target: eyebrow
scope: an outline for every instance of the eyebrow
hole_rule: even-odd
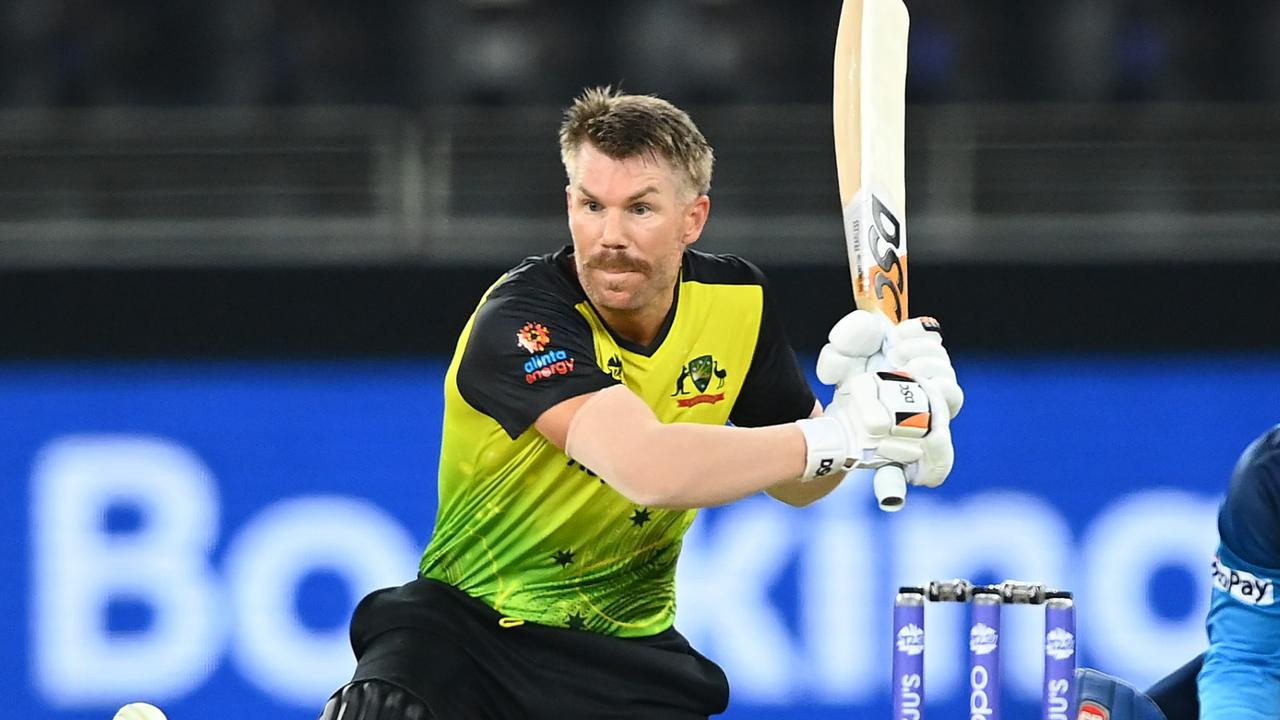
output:
[[[630,203],[634,202],[651,193],[655,194],[660,192],[657,187],[651,185],[628,197],[625,202]],[[578,187],[580,192],[589,198],[596,200],[596,196],[580,184]]]

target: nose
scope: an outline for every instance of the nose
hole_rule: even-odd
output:
[[[601,237],[602,246],[615,249],[624,248],[627,244],[623,226],[623,212],[611,210],[605,213]]]

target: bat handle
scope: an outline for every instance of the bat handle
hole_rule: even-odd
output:
[[[896,512],[904,508],[907,486],[905,475],[903,467],[898,464],[889,464],[875,470],[873,483],[873,487],[880,509],[886,512]]]

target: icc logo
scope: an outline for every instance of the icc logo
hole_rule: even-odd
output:
[[[615,379],[620,381],[623,380],[623,366],[622,361],[619,355],[614,354],[607,360],[606,365],[607,373]]]
[[[922,628],[913,623],[909,623],[898,631],[896,639],[896,645],[898,652],[903,652],[912,656],[920,655],[924,650],[924,632]]]
[[[970,651],[979,655],[986,655],[995,651],[998,646],[998,632],[993,628],[983,623],[977,623],[971,628],[970,637]]]
[[[1057,660],[1064,660],[1074,655],[1074,637],[1071,632],[1059,627],[1055,627],[1046,634],[1045,654]]]

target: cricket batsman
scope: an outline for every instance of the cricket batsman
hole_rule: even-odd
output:
[[[954,461],[948,425],[963,397],[936,326],[916,320],[893,326],[867,312],[854,312],[835,325],[819,360],[819,375],[836,385],[834,402],[823,412],[801,371],[761,271],[741,258],[692,250],[709,216],[713,150],[686,113],[659,98],[592,89],[568,107],[559,134],[571,244],[554,253],[525,259],[490,286],[460,336],[446,378],[436,523],[415,581],[366,596],[354,613],[350,632],[358,664],[352,681],[331,696],[322,719],[407,720],[475,718],[705,718],[726,709],[729,689],[725,674],[674,629],[676,561],[697,508],[721,505],[763,491],[788,504],[802,506],[829,494],[849,469],[898,462],[912,483],[930,488],[944,482]]]

